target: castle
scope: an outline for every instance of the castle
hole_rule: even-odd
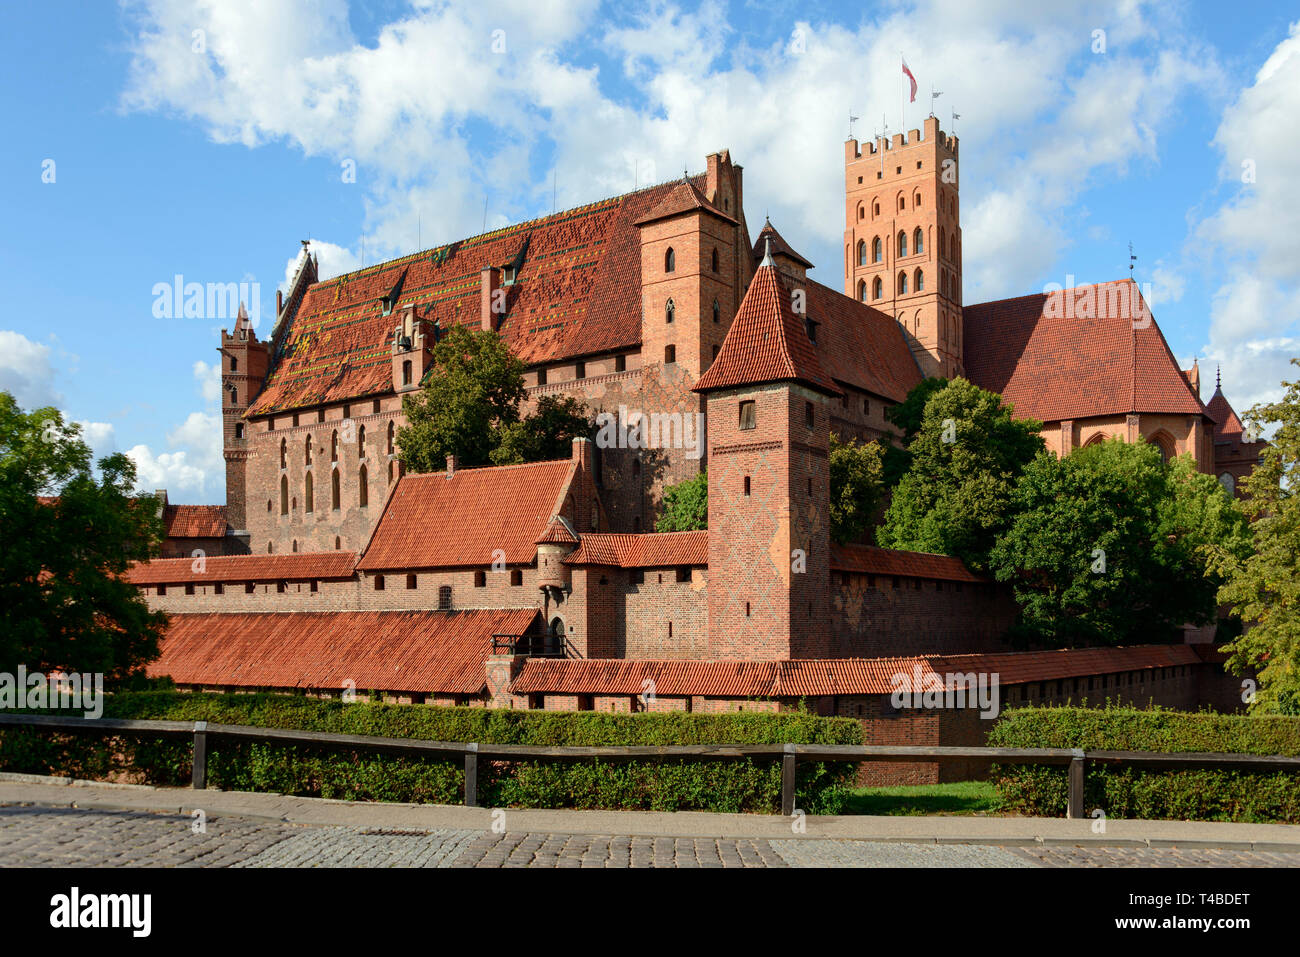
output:
[[[1180,370],[1136,285],[1129,280],[963,306],[957,143],[932,117],[905,137],[846,143],[843,291],[810,280],[811,265],[767,221],[752,241],[743,208],[743,170],[725,150],[708,156],[704,172],[321,281],[305,249],[267,340],[259,339],[244,313],[221,337],[226,507],[169,506],[167,556],[130,572],[150,603],[174,616],[154,671],[192,688],[372,691],[395,701],[574,709],[777,709],[810,702],[822,713],[860,717],[878,742],[965,743],[980,737],[969,712],[901,712],[889,702],[897,673],[997,672],[1005,702],[1101,698],[1239,707],[1209,644],[1012,653],[1000,641],[1016,612],[1008,594],[952,558],[830,542],[828,436],[892,439],[898,432],[884,414],[926,376],[962,376],[1005,397],[1019,416],[1041,420],[1047,447],[1059,455],[1109,436],[1155,443],[1166,457],[1186,453],[1232,489],[1258,455],[1222,392],[1202,404],[1198,369]],[[570,459],[535,464],[403,475],[395,443],[405,394],[419,388],[439,336],[457,323],[497,330],[526,366],[527,404],[552,393],[575,395],[593,412],[664,425],[669,436],[705,422],[704,445],[576,440]],[[708,469],[708,531],[652,534],[662,489]]]

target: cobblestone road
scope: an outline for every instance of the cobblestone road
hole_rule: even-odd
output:
[[[1027,847],[968,844],[932,844],[813,839],[728,839],[598,836],[484,831],[473,829],[391,830],[291,824],[226,816],[208,818],[197,831],[195,818],[175,814],[0,805],[0,867],[42,866],[365,867],[1036,867],[1118,866],[1123,867],[1300,867],[1300,854],[1215,848],[1088,847],[1053,845]]]

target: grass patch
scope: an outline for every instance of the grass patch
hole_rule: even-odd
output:
[[[860,788],[849,790],[841,814],[878,815],[971,815],[996,813],[999,801],[997,791],[990,781],[968,781],[928,785]]]

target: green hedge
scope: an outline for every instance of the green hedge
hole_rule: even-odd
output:
[[[521,711],[342,702],[281,695],[213,695],[155,691],[112,695],[107,699],[104,718],[203,720],[215,723],[452,741],[549,746],[584,746],[770,743],[861,744],[861,725],[850,719],[822,718],[803,712],[700,715],[680,713],[623,714]],[[479,762],[479,802],[487,807],[554,807],[777,812],[780,804],[780,760],[524,763]],[[463,767],[460,760],[424,759],[209,741],[208,780],[216,788],[364,800],[454,804],[462,801]],[[11,729],[0,731],[0,769],[98,779],[117,774],[163,786],[187,786],[190,778],[191,745],[186,742],[84,736]],[[798,804],[806,813],[837,814],[853,778],[855,765],[799,762]]]
[[[1108,707],[1104,709],[1060,708],[1020,708],[1006,712],[991,730],[988,745],[1006,747],[1077,747],[1085,750],[1178,751],[1300,756],[1300,718]],[[1089,814],[1098,807],[1110,818],[1202,820],[1253,822],[1300,822],[1300,774],[1289,772],[1254,772],[1206,770],[1172,771],[1111,767],[1089,764],[1085,779],[1085,808]],[[1065,816],[1069,796],[1066,767],[995,766],[992,777],[999,790],[1001,810],[1044,816]]]

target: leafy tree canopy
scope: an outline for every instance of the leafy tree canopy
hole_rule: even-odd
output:
[[[1215,567],[1226,579],[1217,597],[1251,626],[1229,646],[1229,667],[1238,675],[1259,668],[1260,689],[1252,710],[1300,714],[1300,381],[1284,382],[1285,393],[1279,401],[1255,406],[1247,413],[1246,420],[1263,430],[1276,425],[1276,433],[1262,449],[1259,463],[1241,484],[1247,496],[1243,504],[1250,517],[1251,550],[1243,556],[1225,549],[1215,554]],[[1291,359],[1292,364],[1300,366],[1300,359]]]
[[[708,520],[708,494],[707,471],[702,471],[691,479],[664,488],[663,496],[663,510],[656,524],[656,532],[686,531],[706,529]]]
[[[6,535],[0,554],[0,671],[13,672],[18,665],[46,673],[55,670],[101,673],[112,683],[140,674],[145,664],[157,658],[166,616],[149,610],[138,589],[122,577],[131,563],[158,555],[163,530],[156,498],[132,495],[136,474],[133,462],[121,453],[99,459],[99,478],[93,473],[91,450],[80,437],[80,425],[66,422],[55,408],[41,408],[25,414],[9,393],[0,392],[0,524]]]
[[[982,389],[960,377],[933,392],[925,404],[921,424],[909,446],[910,467],[895,489],[883,524],[877,531],[877,542],[886,547],[960,556],[974,570],[987,568],[989,550],[1010,522],[1009,506],[1015,484],[1022,471],[1044,447],[1037,420],[1015,420],[999,395]]]
[[[1049,645],[1124,644],[1176,640],[1183,623],[1204,624],[1215,619],[1217,582],[1210,568],[1211,546],[1227,548],[1238,554],[1246,547],[1244,517],[1215,478],[1198,473],[1190,455],[1167,466],[1156,446],[1116,439],[1079,449],[1063,459],[1044,451],[1024,471],[1008,506],[1013,522],[991,552],[990,566],[998,580],[1010,582],[1021,612],[1013,637]]]
[[[911,455],[907,447],[921,428],[925,406],[933,395],[947,386],[947,380],[941,377],[928,377],[912,388],[903,402],[885,410],[885,418],[902,431],[901,445],[886,443],[883,448],[883,466],[882,479],[887,488],[893,489],[906,473],[911,463]]]
[[[859,443],[855,438],[843,443],[833,431],[830,436],[829,462],[830,484],[830,510],[831,532],[833,539],[841,544],[858,540],[875,519],[884,497],[883,473],[885,454],[880,442]]]
[[[397,438],[404,467],[413,472],[443,471],[449,454],[465,467],[534,461],[568,456],[572,438],[589,432],[584,406],[577,399],[542,396],[534,413],[521,421],[518,407],[525,394],[522,364],[497,332],[460,325],[443,335],[433,350],[433,364],[417,391],[403,397],[403,408],[408,424],[398,429]]]

